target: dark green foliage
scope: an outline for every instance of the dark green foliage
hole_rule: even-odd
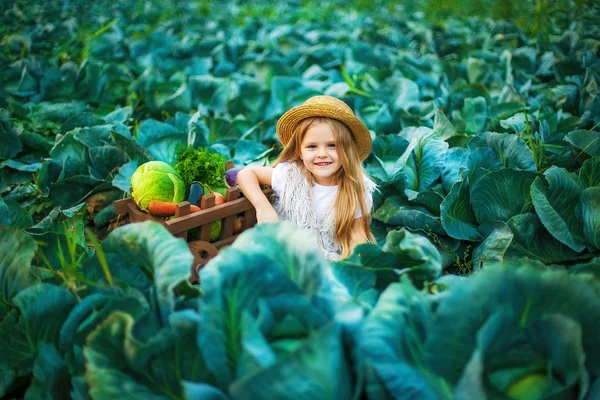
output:
[[[578,392],[593,399],[599,389],[587,379],[599,372],[598,319],[600,285],[597,280],[598,257],[573,268],[575,273],[530,266],[523,260],[496,266],[490,263],[473,277],[441,276],[442,256],[424,235],[401,230],[390,232],[382,249],[374,244],[359,245],[350,259],[328,264],[310,233],[289,223],[262,224],[245,232],[201,271],[202,295],[186,281],[193,258],[184,241],[174,237],[161,225],[150,221],[117,228],[101,244],[93,240],[96,254],[73,260],[71,252],[84,235],[73,229],[63,258],[49,259],[45,269],[35,266],[36,238],[47,238],[41,247],[60,245],[51,235],[68,234],[60,224],[70,217],[74,226],[83,226],[82,210],[64,210],[25,231],[0,226],[3,248],[0,269],[3,285],[0,314],[0,351],[0,396],[23,394],[26,399],[69,397],[111,399],[117,394],[147,398],[259,399],[280,398],[411,398],[437,399],[468,398],[469,393],[498,398],[570,398]],[[427,196],[418,200],[424,204],[438,204]],[[488,257],[497,247],[490,243]]]
[[[225,170],[226,158],[205,148],[196,148],[189,146],[178,148],[176,159],[174,166],[183,179],[187,188],[195,181],[208,185],[210,187],[220,187],[224,186],[223,177]]]
[[[211,399],[310,398],[568,398],[599,397],[597,278],[600,270],[600,92],[600,7],[592,0],[510,0],[421,1],[353,0],[271,2],[146,0],[50,1],[17,0],[0,2],[0,279],[0,331],[4,333],[0,361],[0,396],[34,398],[204,398]],[[306,233],[284,225],[262,225],[243,234],[202,272],[202,292],[186,283],[193,257],[184,243],[156,224],[130,224],[111,233],[100,245],[85,227],[93,221],[114,230],[111,200],[101,201],[103,192],[128,193],[133,172],[146,161],[164,161],[179,168],[188,186],[194,179],[215,189],[223,185],[224,160],[233,160],[237,166],[270,164],[281,148],[275,132],[278,116],[315,94],[330,94],[346,101],[374,134],[373,152],[364,165],[381,189],[375,195],[372,225],[380,244],[359,245],[350,258],[328,265]]]
[[[514,23],[530,35],[547,35],[553,32],[567,29],[569,24],[574,20],[585,21],[585,13],[579,12],[587,8],[594,7],[594,0],[467,0],[448,0],[444,1],[434,0],[424,0],[423,9],[431,21],[439,21],[440,16],[458,15],[484,17],[509,21]]]

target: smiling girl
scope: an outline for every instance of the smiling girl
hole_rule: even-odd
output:
[[[357,244],[374,241],[370,228],[370,211],[372,204],[372,195],[375,185],[362,170],[361,162],[370,154],[372,143],[368,129],[344,102],[329,96],[316,96],[308,99],[305,103],[286,112],[277,122],[277,135],[285,147],[272,167],[246,167],[238,174],[238,183],[243,193],[255,207],[258,223],[286,220],[292,221],[301,227],[313,230],[321,247],[328,259],[335,260],[348,257]],[[272,205],[261,191],[260,184],[271,186],[278,198]]]

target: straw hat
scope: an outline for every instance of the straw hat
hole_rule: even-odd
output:
[[[292,137],[295,128],[299,122],[307,118],[314,117],[326,117],[338,120],[346,125],[352,133],[356,143],[359,156],[362,162],[366,159],[371,152],[372,142],[368,128],[356,117],[350,107],[342,101],[334,97],[322,95],[312,97],[305,101],[302,105],[292,108],[282,115],[277,124],[276,130],[281,143],[285,146]]]

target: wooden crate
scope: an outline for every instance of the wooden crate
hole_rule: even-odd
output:
[[[190,203],[186,201],[179,203],[176,210],[175,218],[166,221],[162,218],[151,215],[139,209],[131,197],[116,201],[112,204],[117,214],[128,214],[131,223],[142,222],[152,220],[165,226],[170,233],[187,241],[190,230],[199,227],[199,240],[188,241],[188,245],[194,257],[190,280],[193,284],[198,281],[198,271],[211,259],[217,255],[220,249],[232,243],[240,233],[256,224],[256,212],[252,204],[245,198],[241,196],[240,190],[237,186],[226,190],[225,203],[215,206],[215,195],[211,193],[203,196],[201,200],[201,211],[190,214]],[[219,240],[210,243],[210,227],[212,222],[222,220],[221,230]],[[241,232],[234,234],[234,224],[238,215],[243,215],[244,219]],[[272,195],[272,190],[263,190],[268,199]]]

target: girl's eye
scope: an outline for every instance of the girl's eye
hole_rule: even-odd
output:
[[[328,147],[331,148],[335,148],[335,144],[331,143],[333,144],[329,144]]]
[[[307,148],[312,149],[316,148],[316,145],[308,145]]]

